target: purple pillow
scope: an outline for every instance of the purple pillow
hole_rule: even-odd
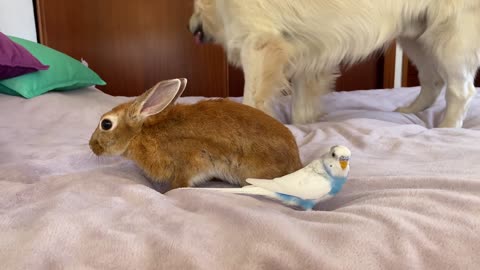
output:
[[[44,65],[36,58],[22,46],[14,42],[5,35],[0,32],[0,80],[8,79],[26,74],[35,72],[41,70],[46,70],[50,67],[48,65]]]

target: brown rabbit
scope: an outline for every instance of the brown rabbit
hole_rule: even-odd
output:
[[[261,111],[245,105],[225,99],[209,100],[188,105],[174,104],[175,100],[181,95],[186,86],[187,79],[174,79],[161,82],[131,102],[121,104],[102,116],[99,124],[90,140],[90,146],[95,155],[121,155],[136,162],[154,182],[167,183],[171,188],[190,187],[215,178],[234,184],[244,186],[246,178],[263,178],[271,179],[291,173],[302,167],[296,142],[291,132],[284,125]]]

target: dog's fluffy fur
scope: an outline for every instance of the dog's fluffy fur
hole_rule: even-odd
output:
[[[447,106],[444,118],[439,127],[461,127],[470,102],[475,94],[474,79],[480,63],[480,0],[262,0],[194,0],[194,11],[189,24],[190,29],[201,41],[221,44],[226,50],[229,61],[243,69],[245,76],[244,103],[253,106],[271,114],[270,104],[272,97],[280,93],[282,89],[291,88],[293,98],[292,123],[305,123],[315,121],[319,115],[319,108],[313,107],[318,97],[329,92],[335,81],[340,64],[350,64],[365,58],[375,51],[383,48],[395,38],[418,69],[422,91],[413,103],[396,111],[413,114],[431,106],[445,86]]]

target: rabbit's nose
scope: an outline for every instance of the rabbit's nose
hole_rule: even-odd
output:
[[[90,148],[95,155],[99,156],[103,153],[103,149],[100,145],[97,140],[91,140],[89,144]]]

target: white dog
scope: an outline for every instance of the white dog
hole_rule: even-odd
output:
[[[474,80],[477,69],[480,65],[480,0],[194,0],[194,14],[190,18],[189,28],[200,42],[214,42],[223,46],[231,63],[242,68],[245,76],[244,103],[262,110],[274,116],[270,107],[273,96],[290,87],[293,95],[292,123],[308,123],[316,120],[320,111],[314,107],[318,97],[330,91],[335,81],[340,64],[350,64],[365,58],[378,49],[382,49],[395,38],[418,69],[421,86],[421,92],[414,102],[408,106],[396,110],[403,113],[415,113],[431,107],[445,85],[447,106],[444,118],[439,127],[462,127],[465,115],[475,93]]]

